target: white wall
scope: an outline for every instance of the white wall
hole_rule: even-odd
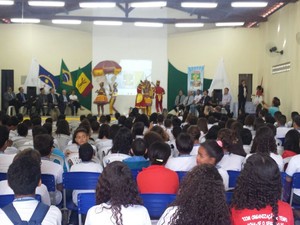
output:
[[[161,80],[161,87],[167,87],[167,69],[168,65],[167,50],[167,32],[166,28],[148,28],[136,27],[132,24],[124,24],[124,26],[112,28],[113,27],[94,26],[93,33],[93,67],[98,63],[105,60],[112,60],[119,63],[121,59],[146,60],[152,60],[152,81]],[[123,114],[128,114],[128,109],[135,105],[135,96],[118,96],[115,105],[119,112]],[[94,79],[93,82],[94,87],[99,87],[98,83],[100,79]],[[167,104],[167,97],[165,94],[163,104],[165,108]],[[109,113],[107,104],[105,107],[105,113]],[[93,105],[93,112],[96,113],[96,105]],[[93,100],[96,96],[96,93],[93,93]],[[153,105],[153,111],[154,109],[154,103]]]

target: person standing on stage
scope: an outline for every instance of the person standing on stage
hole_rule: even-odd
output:
[[[162,106],[163,98],[164,93],[165,95],[165,91],[160,85],[160,81],[158,80],[156,81],[155,90],[155,101],[156,111],[157,113],[162,112],[163,108]]]
[[[143,95],[144,101],[146,108],[146,115],[150,116],[151,114],[152,103],[153,93],[153,89],[152,89],[150,81],[146,80],[144,81],[145,85],[143,91]]]
[[[142,109],[143,113],[144,113],[146,107],[145,104],[143,94],[144,83],[141,80],[137,88],[137,93],[135,103],[135,108],[140,109]]]
[[[114,110],[116,114],[118,112],[116,108],[114,107],[114,103],[115,104],[118,93],[118,88],[117,90],[118,83],[115,82],[113,85],[113,87],[112,89],[110,85],[109,84],[111,99],[110,97],[109,106],[110,115],[114,114],[113,113]]]
[[[98,115],[100,116],[101,115],[100,112],[100,107],[101,109],[102,116],[104,113],[104,105],[108,103],[108,99],[106,93],[106,91],[104,87],[104,82],[100,82],[100,89],[95,92],[98,94],[95,100],[94,99],[94,104],[97,104]]]
[[[240,86],[239,84],[238,100],[238,105],[239,113],[241,114],[245,114],[245,107],[248,91],[248,89],[246,85],[246,81],[244,80],[242,80]]]
[[[75,90],[72,90],[70,96],[69,94],[70,105],[72,112],[72,116],[74,116],[74,112],[77,117],[78,109],[83,110],[83,108],[81,108],[81,104],[79,102],[78,97],[75,93]]]

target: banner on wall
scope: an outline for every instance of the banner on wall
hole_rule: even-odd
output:
[[[187,81],[188,86],[188,90],[190,91],[194,91],[199,90],[197,89],[203,90],[204,74],[204,66],[194,66],[192,67],[188,67],[188,83]]]

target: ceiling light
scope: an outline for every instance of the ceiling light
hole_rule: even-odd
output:
[[[40,23],[40,19],[30,18],[11,18],[11,22],[16,23]]]
[[[166,1],[155,1],[151,2],[134,2],[130,3],[130,7],[137,8],[143,8],[158,7],[166,7],[167,3]]]
[[[31,6],[47,7],[63,7],[65,6],[65,2],[63,1],[28,1],[28,4]]]
[[[232,2],[231,5],[233,7],[266,7],[268,4],[268,2]]]
[[[188,8],[216,8],[218,4],[219,3],[209,2],[182,2],[181,5],[181,7]]]
[[[112,8],[116,6],[116,3],[112,2],[80,2],[79,5],[81,8]]]
[[[280,2],[276,4],[271,8],[264,12],[261,16],[265,18],[272,14],[273,13],[285,4],[282,2]]]
[[[94,21],[93,24],[96,25],[111,26],[120,26],[124,23],[121,21]]]
[[[186,28],[191,27],[202,27],[205,25],[202,23],[177,23],[176,22],[175,27],[183,28],[186,27]]]
[[[63,24],[76,25],[81,24],[81,20],[69,20],[59,19],[56,19],[52,20],[52,23],[55,24]]]
[[[163,23],[159,23],[147,22],[135,22],[134,24],[135,26],[146,27],[163,27]]]
[[[13,5],[14,3],[14,1],[10,0],[0,0],[0,5]]]
[[[215,26],[220,27],[235,26],[243,26],[244,24],[244,22],[222,22],[218,23],[215,23]]]

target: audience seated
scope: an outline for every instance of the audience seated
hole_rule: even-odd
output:
[[[107,124],[102,124],[100,127],[98,135],[98,137],[95,141],[95,143],[97,150],[97,154],[101,164],[103,163],[103,159],[108,153],[112,146],[111,132],[110,131],[114,128],[112,128]]]
[[[285,134],[284,149],[282,156],[283,159],[294,156],[298,154],[300,154],[300,149],[299,144],[300,140],[300,136],[299,132],[293,129],[293,130],[288,131],[286,135]]]
[[[258,153],[249,157],[239,177],[238,178],[236,188],[235,188],[231,205],[232,224],[235,225],[258,224],[276,224],[293,225],[294,221],[292,209],[290,205],[280,200],[282,188],[281,181],[281,175],[275,161],[269,156],[263,153]]]
[[[286,127],[286,117],[285,115],[281,115],[280,117],[279,115],[276,131],[276,138],[284,138],[286,134],[291,128]]]
[[[50,157],[53,146],[53,137],[47,134],[39,134],[41,135],[36,135],[34,138],[34,149],[40,152],[42,158],[41,163],[41,173],[44,174],[49,174],[54,175],[55,179],[56,186],[56,190],[54,193],[50,193],[51,201],[52,204],[57,205],[62,201],[62,195],[61,191],[63,190],[62,181],[63,168],[62,165],[60,165],[51,161],[50,162]]]
[[[138,193],[136,182],[134,181],[130,170],[124,163],[116,161],[107,165],[99,179],[96,190],[96,203],[97,205],[90,208],[87,214],[85,225],[98,225],[99,223],[107,225],[114,225],[120,223],[124,225],[151,225],[151,221],[147,209],[142,204],[142,200]]]
[[[231,224],[230,214],[226,203],[222,178],[215,167],[212,165],[205,164],[194,167],[184,178],[178,194],[174,202],[165,211],[156,225],[161,225],[165,224],[170,225],[175,224],[174,221],[178,224],[193,225],[226,225]]]
[[[54,143],[55,147],[61,150],[62,151],[65,149],[68,144],[68,142],[72,139],[71,136],[70,129],[68,121],[62,119],[57,122],[57,126],[56,131],[55,131],[53,136],[54,138]]]
[[[243,143],[243,148],[246,154],[249,154],[251,150],[252,138],[252,134],[250,130],[246,128],[243,128],[241,131],[240,135],[242,143]]]
[[[137,182],[140,193],[160,193],[173,194],[177,193],[179,185],[179,180],[176,172],[169,169],[165,168],[165,165],[171,153],[171,150],[169,145],[160,141],[161,142],[156,142],[150,145],[148,149],[148,154],[151,164],[148,168],[144,168],[137,176]]]
[[[193,125],[191,126],[187,129],[187,133],[192,137],[193,143],[193,148],[191,152],[190,151],[190,155],[196,156],[197,155],[200,144],[199,140],[200,136],[200,130],[198,126],[197,125]]]
[[[176,139],[176,146],[179,152],[179,153],[178,157],[173,157],[175,158],[170,157],[167,162],[165,166],[165,167],[174,171],[190,171],[195,165],[196,167],[196,156],[194,155],[190,155],[191,152],[193,148],[194,144],[192,137],[189,134],[185,133],[180,133]]]
[[[0,218],[1,224],[9,225],[20,224],[25,224],[21,222],[22,221],[26,221],[36,220],[36,218],[31,218],[34,212],[38,213],[42,215],[42,221],[35,221],[34,224],[45,224],[61,225],[62,217],[60,210],[54,206],[48,206],[38,202],[35,198],[36,189],[41,183],[41,172],[40,159],[38,159],[32,154],[22,154],[22,155],[16,158],[13,163],[9,167],[7,176],[9,185],[13,191],[15,196],[14,202],[5,207],[0,210]],[[21,221],[17,220],[17,216],[14,216],[13,211],[17,214]],[[13,219],[19,222],[14,223],[11,220]],[[27,224],[33,224],[33,222],[31,222]]]

